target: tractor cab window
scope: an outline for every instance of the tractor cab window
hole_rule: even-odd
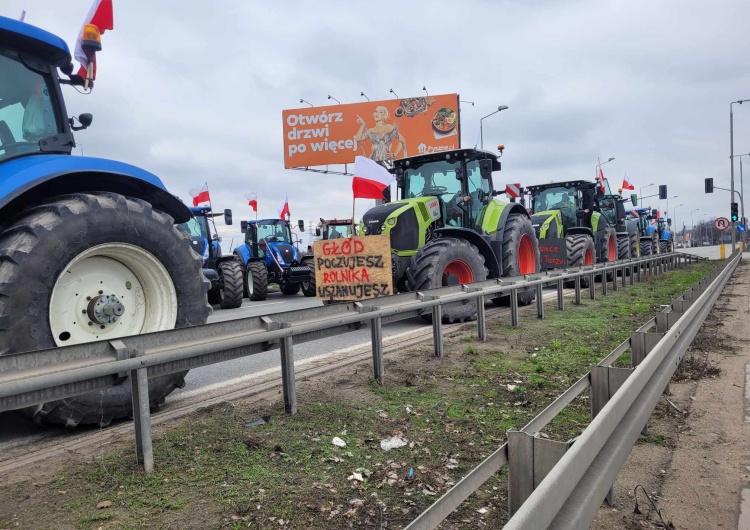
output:
[[[194,217],[185,223],[181,223],[176,225],[178,229],[186,233],[192,237],[203,237],[208,239],[208,231],[205,217]]]
[[[405,182],[405,198],[436,196],[440,199],[442,216],[446,224],[452,226],[462,226],[462,211],[457,205],[457,200],[462,196],[461,181],[456,178],[456,170],[459,166],[459,162],[436,161],[426,163],[415,168],[407,169],[404,174]]]
[[[600,208],[602,212],[605,216],[610,224],[615,225],[616,223],[616,202],[613,196],[608,195],[603,198],[599,203]]]
[[[490,181],[481,177],[479,165],[479,161],[471,161],[466,164],[468,191],[471,198],[470,207],[473,219],[477,221],[485,204],[490,197]]]
[[[352,234],[352,224],[346,225],[328,225],[327,235],[327,239],[349,238]]]
[[[563,219],[563,223],[567,226],[575,226],[576,210],[581,207],[582,198],[576,190],[560,186],[562,187],[552,187],[542,190],[538,195],[534,197],[533,210],[535,212],[554,210],[560,210]]]
[[[39,141],[63,131],[61,123],[55,110],[54,95],[48,88],[53,81],[51,76],[34,71],[26,67],[15,52],[5,49],[0,49],[0,160],[23,154],[40,151]]]
[[[282,242],[291,243],[291,236],[287,224],[280,220],[276,222],[259,223],[256,225],[257,231],[257,238],[259,243],[263,241],[270,242]]]

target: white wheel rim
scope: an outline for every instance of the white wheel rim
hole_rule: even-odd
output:
[[[142,248],[125,243],[109,243],[90,248],[72,260],[57,279],[50,298],[49,317],[50,327],[57,346],[70,345],[165,330],[174,328],[177,316],[177,299],[175,287],[167,270],[157,258]],[[115,321],[102,310],[103,302],[111,302],[115,298],[105,299],[113,294],[122,306],[122,314]]]
[[[248,288],[247,286],[248,294],[252,295],[254,291],[253,280],[252,272],[248,265],[247,276],[247,282]]]

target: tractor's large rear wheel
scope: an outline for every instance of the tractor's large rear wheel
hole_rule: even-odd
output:
[[[262,301],[267,298],[268,290],[268,272],[264,262],[260,261],[252,261],[247,263],[246,272],[246,281],[248,296],[251,301]]]
[[[653,247],[651,239],[640,239],[640,252],[641,256],[648,256],[652,255]]]
[[[617,261],[618,257],[618,247],[616,231],[611,227],[607,227],[605,230],[605,235],[602,262],[606,262],[613,263]]]
[[[315,271],[314,258],[312,257],[302,259],[302,265],[307,265],[310,269],[311,273],[311,277],[310,281],[302,282],[301,286],[303,295],[306,297],[316,297],[316,286]]]
[[[20,215],[0,235],[0,354],[18,353],[203,324],[212,310],[205,300],[210,283],[203,277],[200,257],[192,251],[190,238],[175,228],[171,217],[153,209],[149,203],[113,193],[82,193],[57,197]],[[36,422],[74,427],[80,424],[108,425],[112,420],[132,416],[131,383],[126,381],[118,386],[24,409]],[[160,406],[171,391],[184,385],[185,372],[149,379],[149,394],[151,407]]]
[[[407,273],[407,286],[410,291],[420,291],[453,285],[463,285],[487,279],[488,271],[484,263],[484,258],[479,252],[476,246],[463,239],[446,237],[432,240],[419,250],[416,255],[412,257]],[[476,300],[459,302],[443,306],[443,321],[449,323],[466,321],[475,318],[477,310]],[[424,314],[423,319],[432,322],[431,314]]]
[[[503,269],[502,276],[521,276],[527,274],[533,274],[539,270],[539,251],[535,232],[530,219],[522,214],[510,214],[506,222],[503,233],[502,262]],[[525,289],[518,293],[518,305],[528,305],[536,298],[536,287]],[[510,300],[509,295],[492,299],[494,305],[507,305]]]
[[[567,261],[568,267],[576,267],[588,265],[592,265],[595,263],[596,249],[593,239],[590,236],[582,234],[576,234],[565,237],[566,241]],[[582,287],[589,287],[589,276],[582,276],[580,282]]]
[[[625,234],[621,234],[617,236],[617,260],[625,260],[631,257],[630,251],[631,249],[631,243],[629,235]]]
[[[218,270],[219,280],[218,291],[220,308],[225,309],[230,309],[239,308],[242,304],[244,292],[244,274],[240,263],[236,261],[224,261],[219,263]]]

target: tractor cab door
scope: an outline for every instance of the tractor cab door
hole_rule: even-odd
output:
[[[471,161],[466,164],[466,196],[470,198],[468,205],[465,204],[471,218],[471,226],[478,226],[478,220],[492,197],[491,181],[491,166],[482,170],[480,161]]]

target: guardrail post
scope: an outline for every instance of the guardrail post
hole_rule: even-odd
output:
[[[616,268],[612,270],[612,287],[614,291],[618,290],[617,271],[617,269]],[[606,274],[608,274],[609,273],[605,273],[604,278],[607,279]]]
[[[542,438],[538,434],[532,435],[522,431],[512,429],[507,432],[508,444],[509,488],[509,515],[512,516],[516,512],[562,457],[574,441],[563,442]]]
[[[634,285],[635,277],[634,279],[635,273],[635,267],[631,262],[628,266],[629,270],[629,277],[630,285]]]
[[[640,262],[638,263],[637,264],[637,281],[640,283],[642,280],[642,276],[641,278],[643,264]]]
[[[559,310],[564,310],[564,298],[563,294],[564,288],[564,282],[561,278],[557,282],[557,301]]]
[[[577,305],[581,305],[581,278],[580,276],[576,276],[574,281],[575,293],[575,304]]]
[[[133,413],[135,432],[136,454],[137,463],[142,466],[146,473],[154,472],[154,466],[150,412],[147,368],[144,367],[130,371]],[[129,349],[129,358],[136,358],[144,355],[143,351],[135,349]]]
[[[606,273],[605,271],[602,275],[601,281],[602,291],[603,296],[607,296],[608,287],[608,283],[606,277]]]
[[[544,311],[543,288],[543,284],[539,283],[536,287],[536,297],[537,315],[539,319],[544,319]]]
[[[293,337],[291,336],[280,339],[280,351],[283,395],[285,412],[291,414],[297,414],[297,409],[296,390],[293,349]],[[282,323],[280,327],[283,328],[290,327],[290,323]]]
[[[486,341],[486,319],[485,302],[484,295],[479,295],[476,300],[477,300],[477,327],[478,339],[481,341]]]
[[[621,268],[621,275],[622,287],[625,288],[626,288],[626,270],[627,268],[624,264]]]
[[[631,332],[630,336],[631,354],[631,365],[633,369],[637,367],[644,360],[648,354],[664,336],[664,333],[636,332]],[[642,435],[648,435],[648,423],[647,421],[642,430]]]
[[[589,285],[590,299],[594,300],[595,298],[595,275],[592,271],[589,275]]]
[[[518,289],[513,288],[510,293],[511,321],[512,327],[519,327],[519,317],[518,294]]]
[[[383,383],[384,368],[383,355],[382,317],[377,317],[371,320],[371,337],[373,361],[374,377],[377,382],[381,384]]]
[[[440,304],[433,306],[432,311],[433,340],[434,348],[434,353],[436,357],[443,357],[444,350],[443,347],[442,322],[442,306]]]
[[[591,388],[590,392],[591,400],[591,417],[592,421],[632,373],[633,369],[610,367],[606,367],[592,364],[590,374]],[[605,499],[609,506],[613,506],[613,490],[611,486]]]

